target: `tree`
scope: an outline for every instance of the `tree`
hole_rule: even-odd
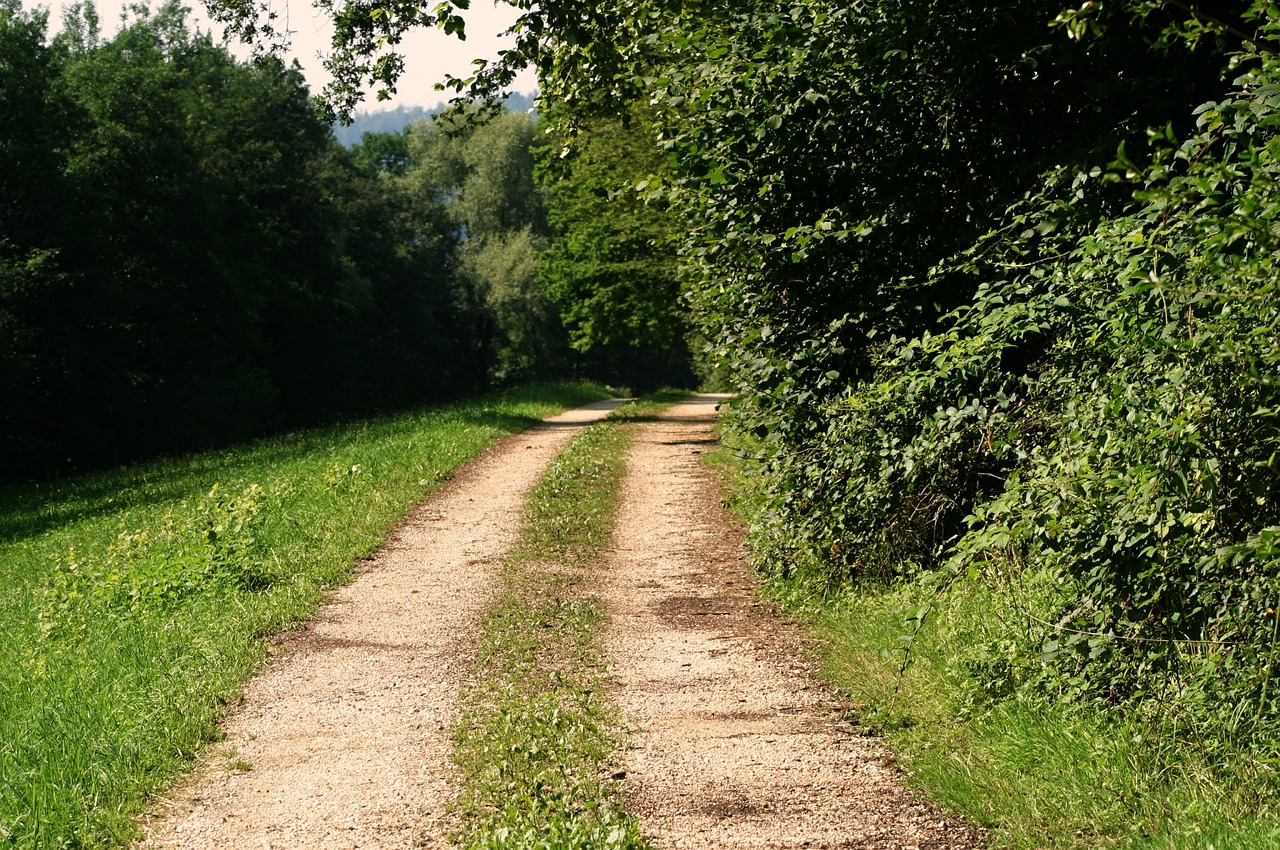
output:
[[[328,143],[327,129],[312,116],[300,75],[272,61],[243,66],[209,40],[188,31],[184,11],[173,2],[126,24],[112,39],[76,57],[67,68],[67,83],[91,122],[91,130],[76,137],[66,171],[80,203],[76,215],[82,233],[62,253],[86,281],[80,296],[67,306],[81,330],[67,374],[85,410],[96,439],[124,457],[256,433],[266,423],[276,423],[301,394],[280,396],[288,383],[281,370],[289,355],[272,339],[286,286],[302,280],[327,256],[318,194],[308,184],[309,164]],[[312,288],[327,284],[327,274],[314,273]]]
[[[0,384],[8,401],[0,410],[8,438],[3,451],[4,477],[129,460],[262,434],[267,430],[449,397],[460,391],[469,375],[451,354],[468,346],[457,284],[453,226],[436,200],[415,194],[399,176],[394,142],[352,154],[340,149],[316,113],[299,71],[269,57],[244,64],[188,28],[184,11],[174,3],[135,17],[110,39],[99,38],[91,5],[73,9],[65,34],[47,45],[42,15],[24,15],[8,0],[0,11],[0,104],[13,119],[0,128],[0,184],[7,200],[0,211]]]
[[[537,121],[528,115],[507,112],[482,125],[471,124],[464,113],[452,113],[414,126],[409,145],[416,163],[407,176],[420,192],[438,198],[449,210],[461,242],[458,262],[467,293],[466,302],[471,319],[476,386],[512,381],[531,374],[534,367],[554,369],[563,356],[563,335],[553,308],[535,283],[536,255],[545,248],[549,234],[543,196],[533,177]]]
[[[319,177],[326,194],[332,199],[331,225],[336,230],[343,259],[339,278],[343,299],[353,309],[352,326],[343,335],[341,347],[359,360],[358,372],[347,392],[362,410],[384,410],[454,396],[470,388],[471,363],[458,353],[468,350],[467,317],[462,308],[465,287],[457,271],[458,240],[446,207],[433,194],[420,192],[407,174],[413,166],[406,133],[366,134],[364,143],[349,152],[332,146]]]
[[[403,130],[396,132],[377,133],[363,132],[360,143],[354,147],[353,154],[364,169],[390,174],[394,176],[403,176],[411,161],[409,149],[409,129],[407,125]]]
[[[58,431],[57,377],[76,326],[66,321],[62,306],[76,293],[75,279],[65,271],[59,248],[74,230],[67,203],[72,193],[65,174],[69,142],[82,126],[82,118],[63,81],[66,52],[45,42],[46,20],[43,12],[24,13],[16,0],[0,1],[0,111],[6,118],[0,126],[0,260],[0,394],[6,401],[0,408],[0,429],[8,436],[0,450],[0,470],[21,470],[29,458],[47,455]]]
[[[542,257],[538,275],[542,287],[557,306],[573,347],[587,356],[589,367],[603,378],[643,389],[691,383],[690,360],[686,339],[690,330],[682,295],[677,255],[676,221],[660,200],[648,202],[636,185],[659,181],[667,165],[642,122],[600,118],[584,131],[568,156],[558,156],[555,147],[546,148],[541,175],[548,192],[549,217],[558,234]]]

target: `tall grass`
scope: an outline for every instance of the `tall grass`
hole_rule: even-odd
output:
[[[0,491],[0,844],[20,848],[98,848],[124,845],[137,834],[135,819],[149,795],[169,782],[205,742],[215,737],[219,712],[265,655],[265,636],[309,616],[326,590],[345,579],[356,562],[376,549],[410,506],[491,442],[555,411],[607,395],[598,387],[564,385],[541,387],[403,416],[301,433],[229,450]]]
[[[973,685],[976,677],[1003,677],[1001,646],[988,638],[1002,633],[999,619],[1012,615],[991,583],[974,580],[953,585],[920,631],[914,631],[913,618],[925,593],[920,586],[868,588],[832,601],[800,603],[790,594],[793,610],[805,610],[823,646],[827,675],[859,705],[858,721],[884,734],[902,756],[912,779],[939,803],[992,830],[994,847],[1079,849],[1103,847],[1136,850],[1187,850],[1216,847],[1222,850],[1270,850],[1280,845],[1280,809],[1276,802],[1277,777],[1261,762],[1247,760],[1225,770],[1218,751],[1196,746],[1173,734],[1165,717],[1139,719],[1113,714],[1100,707],[1031,699],[1014,693],[993,701]],[[905,638],[914,632],[909,665],[902,666]]]

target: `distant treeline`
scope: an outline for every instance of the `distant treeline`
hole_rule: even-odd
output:
[[[0,0],[0,307],[0,480],[53,474],[246,438],[278,429],[372,413],[453,397],[483,386],[579,369],[553,306],[535,287],[536,254],[551,241],[542,194],[533,181],[534,117],[510,112],[482,128],[453,136],[425,123],[345,149],[317,114],[300,73],[272,59],[240,63],[206,36],[193,33],[176,3],[136,18],[107,40],[89,4],[71,10],[60,35],[48,40],[43,13],[24,13],[16,0]]]
[[[349,147],[359,145],[366,133],[374,134],[395,133],[400,132],[417,121],[429,121],[446,107],[442,104],[431,108],[416,106],[412,107],[400,106],[393,109],[374,112],[359,112],[351,116],[351,124],[334,123],[333,128],[334,135],[340,144]]]
[[[334,135],[341,144],[350,147],[360,144],[365,134],[399,133],[414,122],[430,120],[448,106],[443,102],[433,107],[411,106],[399,106],[393,109],[373,111],[359,111],[354,114],[350,124],[336,123],[333,128]],[[534,95],[512,92],[503,103],[509,111],[527,113],[534,109]]]

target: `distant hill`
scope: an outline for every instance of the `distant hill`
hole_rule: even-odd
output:
[[[339,142],[345,146],[349,147],[359,144],[365,132],[374,133],[397,132],[419,119],[429,119],[443,109],[446,104],[441,103],[429,108],[420,106],[409,107],[401,106],[394,109],[377,111],[359,112],[353,116],[353,123],[347,126],[337,124],[333,126],[334,133]],[[534,93],[512,93],[506,100],[507,108],[514,112],[522,112],[534,109]]]
[[[366,132],[375,133],[397,132],[417,120],[428,119],[443,108],[443,103],[434,107],[428,108],[419,106],[407,107],[402,106],[389,110],[356,113],[353,117],[353,123],[346,126],[335,124],[333,128],[335,136],[342,145],[350,147],[359,143]]]

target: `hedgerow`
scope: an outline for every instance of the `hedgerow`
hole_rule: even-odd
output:
[[[1040,685],[1064,694],[1122,704],[1151,703],[1167,710],[1170,694],[1203,736],[1209,726],[1233,739],[1274,731],[1278,715],[1275,687],[1280,570],[1277,558],[1277,406],[1276,365],[1280,352],[1280,302],[1276,301],[1278,123],[1280,64],[1270,52],[1239,55],[1240,74],[1226,97],[1198,108],[1198,131],[1179,144],[1167,132],[1155,134],[1151,161],[1143,167],[1124,159],[1102,178],[1133,184],[1137,204],[1128,214],[1105,218],[1054,265],[1037,265],[1005,284],[1032,287],[1037,275],[1050,282],[1042,291],[1061,306],[1043,370],[1027,388],[1028,402],[1043,413],[1043,438],[1015,442],[1016,464],[999,496],[975,507],[956,549],[956,566],[1001,561],[1052,575],[1059,598],[1053,620],[1039,630]],[[993,288],[978,299],[971,313],[989,312]]]
[[[973,298],[917,333],[898,333],[866,349],[870,373],[815,406],[823,430],[798,440],[764,437],[758,459],[766,498],[757,538],[764,561],[781,574],[828,585],[934,574],[937,587],[964,577],[1007,587],[1007,663],[972,672],[989,696],[1076,700],[1166,720],[1199,745],[1266,748],[1280,721],[1276,691],[1280,565],[1277,559],[1277,364],[1280,324],[1274,268],[1278,253],[1276,165],[1280,64],[1270,52],[1248,51],[1234,55],[1235,80],[1224,97],[1199,107],[1185,142],[1169,127],[1151,132],[1144,165],[1124,153],[1110,168],[1080,165],[1052,169],[991,231],[928,270],[923,289],[972,280]],[[1274,37],[1279,21],[1272,10],[1261,25],[1262,38]]]

